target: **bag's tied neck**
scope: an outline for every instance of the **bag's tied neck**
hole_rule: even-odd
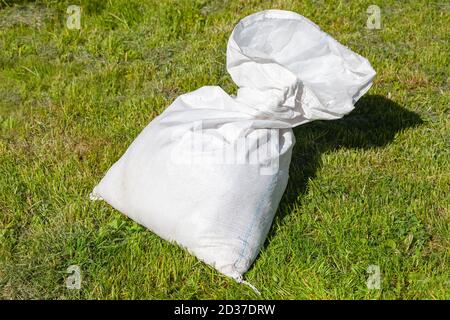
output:
[[[245,108],[245,112],[250,113],[256,117],[285,121],[289,121],[301,115],[300,109],[302,90],[302,82],[294,75],[285,68],[283,77],[279,78],[283,81],[276,81],[279,83],[271,83],[268,80],[269,85],[259,87],[251,86],[242,86],[238,89],[235,101]],[[273,63],[272,67],[277,66]],[[261,77],[265,76],[261,73]]]

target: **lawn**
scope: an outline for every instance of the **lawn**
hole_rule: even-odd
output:
[[[375,1],[381,9],[381,29],[366,28],[367,9],[374,1],[283,1],[174,0],[18,1],[0,0],[0,299],[7,299],[347,299],[450,299],[449,198],[450,177],[449,67],[450,6],[443,1]],[[306,16],[339,41],[369,59],[377,73],[373,87],[357,104],[357,108],[342,120],[311,123],[294,129],[297,140],[290,169],[290,180],[265,246],[245,278],[261,291],[261,298],[247,287],[223,276],[182,249],[161,239],[101,201],[89,202],[89,193],[111,165],[119,158],[141,130],[179,95],[206,85],[219,85],[232,94],[237,89],[225,69],[226,42],[235,24],[249,13],[271,8],[291,10]],[[67,8],[72,3],[82,7],[80,31],[66,28]],[[66,288],[67,267],[78,265],[82,274],[81,290]],[[381,279],[379,289],[366,286],[371,265],[379,266]]]

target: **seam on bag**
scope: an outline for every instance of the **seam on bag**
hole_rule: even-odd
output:
[[[259,213],[254,215],[250,224],[250,226],[247,230],[245,234],[244,239],[241,239],[244,243],[239,253],[239,256],[237,260],[233,264],[236,269],[238,265],[245,257],[244,255],[249,245],[249,239],[256,222],[257,218],[260,218],[262,215],[261,204],[259,201],[258,204],[257,211]],[[280,176],[278,171],[277,171],[275,182],[274,180],[273,185],[278,185]],[[264,199],[270,198],[270,193],[272,192],[266,192],[264,195]],[[277,210],[275,209],[274,215],[275,214]],[[280,131],[280,128],[276,130]],[[280,157],[280,155],[277,156]],[[279,138],[279,133],[278,136]]]

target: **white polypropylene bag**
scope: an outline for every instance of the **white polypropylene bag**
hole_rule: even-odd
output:
[[[236,97],[232,97],[217,86],[207,86],[180,96],[142,131],[125,153],[109,170],[90,195],[94,199],[103,199],[115,208],[167,240],[175,242],[184,247],[201,260],[213,266],[222,273],[240,281],[256,257],[264,242],[287,183],[292,148],[295,142],[292,127],[318,119],[338,119],[352,110],[355,103],[371,86],[375,72],[367,60],[340,44],[309,20],[293,12],[276,10],[269,10],[250,15],[239,22],[231,34],[227,50],[227,70],[239,88]]]

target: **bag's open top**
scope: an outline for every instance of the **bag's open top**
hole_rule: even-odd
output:
[[[234,82],[239,86],[238,99],[248,105],[273,114],[276,119],[280,116],[294,125],[318,119],[337,119],[350,112],[359,98],[370,88],[375,72],[367,60],[339,43],[323,31],[315,24],[301,15],[289,11],[269,10],[253,14],[241,20],[233,31],[228,43],[227,54],[227,68]]]

